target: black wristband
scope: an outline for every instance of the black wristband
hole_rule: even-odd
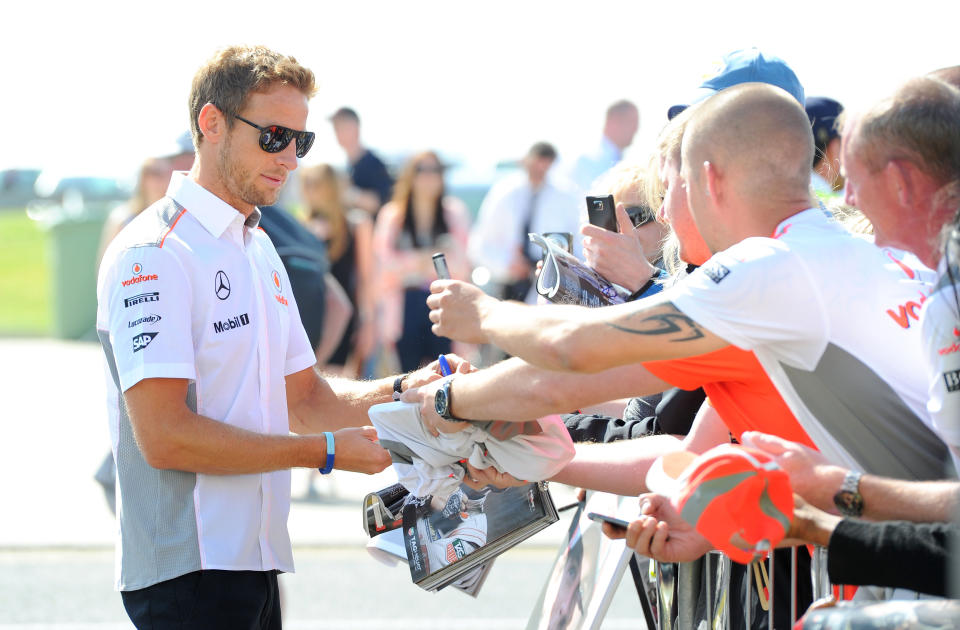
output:
[[[410,373],[405,373],[396,377],[393,384],[393,400],[399,400],[402,393],[402,385],[404,378],[405,380]]]
[[[654,272],[654,273],[646,283],[636,291],[630,295],[627,299],[628,302],[634,301],[644,294],[648,290],[655,284],[659,276],[658,270]]]

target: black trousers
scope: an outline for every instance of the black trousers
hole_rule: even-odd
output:
[[[138,630],[193,629],[281,630],[281,616],[277,572],[207,570],[189,573],[139,590],[121,592],[125,610]]]

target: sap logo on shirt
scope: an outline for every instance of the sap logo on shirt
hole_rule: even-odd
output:
[[[248,325],[250,322],[248,315],[245,313],[220,322],[214,322],[213,324],[214,332],[219,334],[225,331]]]
[[[162,318],[158,315],[152,314],[147,316],[139,318],[135,320],[128,322],[128,328],[136,327],[142,324],[153,324],[160,321]]]
[[[944,373],[943,375],[947,391],[951,393],[960,391],[960,370],[955,370],[953,371]]]
[[[124,299],[124,306],[128,308],[135,305],[148,302],[155,302],[159,301],[159,292],[148,293],[140,294]]]
[[[919,301],[910,300],[904,304],[898,306],[896,313],[893,309],[887,309],[887,313],[901,328],[908,329],[910,326],[910,320],[919,321],[920,308],[927,298],[923,293],[920,293]]]
[[[133,352],[136,353],[149,345],[158,334],[155,332],[145,332],[133,337]]]
[[[718,262],[713,260],[710,260],[700,268],[713,282],[719,284],[730,272],[730,270]]]

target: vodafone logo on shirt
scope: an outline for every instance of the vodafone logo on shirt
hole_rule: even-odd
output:
[[[943,356],[954,353],[960,352],[960,327],[955,327],[953,330],[953,334],[958,340],[951,344],[943,348],[938,349],[938,355]]]
[[[135,284],[157,280],[158,276],[155,274],[142,275],[143,268],[140,263],[135,263],[132,267],[132,271],[134,275],[130,279],[121,281],[122,286],[126,287]]]
[[[919,301],[911,300],[898,306],[896,312],[892,309],[887,309],[886,313],[902,328],[906,329],[910,328],[911,320],[918,321],[921,307],[927,298],[923,293],[919,293]]]
[[[282,287],[281,278],[277,270],[273,270],[271,274],[272,283],[276,292],[275,297],[276,301],[284,306],[288,306],[288,301],[282,294]]]

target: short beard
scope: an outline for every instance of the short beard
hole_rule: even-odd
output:
[[[232,197],[244,203],[259,207],[275,204],[279,195],[279,191],[265,192],[258,190],[251,179],[250,173],[243,168],[239,163],[230,159],[232,142],[232,136],[229,132],[217,155],[217,165],[218,175]]]

